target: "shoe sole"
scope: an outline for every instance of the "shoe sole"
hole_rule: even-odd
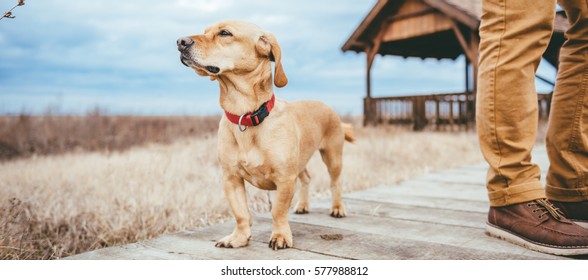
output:
[[[557,247],[545,244],[535,242],[527,240],[501,228],[495,226],[487,222],[486,227],[486,231],[490,236],[507,241],[514,244],[524,247],[528,249],[544,253],[555,255],[563,256],[567,256],[584,255],[588,254],[588,246],[584,247],[578,246],[561,247]]]

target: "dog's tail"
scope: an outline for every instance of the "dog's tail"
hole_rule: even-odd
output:
[[[352,125],[348,123],[341,123],[342,129],[344,133],[344,139],[349,142],[351,143],[355,142],[356,138],[355,138],[353,125]]]

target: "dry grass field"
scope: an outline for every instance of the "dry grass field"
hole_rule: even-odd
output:
[[[216,155],[216,127],[218,118],[193,117],[175,118],[107,117],[96,115],[83,117],[28,117],[0,118],[0,142],[12,155],[0,162],[0,259],[56,259],[90,250],[147,239],[168,232],[208,225],[232,219],[223,195]],[[390,127],[364,128],[356,126],[356,144],[345,143],[342,183],[344,191],[348,192],[401,181],[432,171],[482,160],[474,133],[441,133],[427,132],[415,133]],[[310,187],[313,199],[329,197],[328,174],[318,155],[309,164],[312,182]],[[257,213],[269,210],[268,193],[249,186],[250,208]]]
[[[38,155],[56,154],[78,150],[82,151],[121,151],[140,144],[149,143],[170,143],[179,137],[192,136],[215,132],[221,116],[195,117],[141,117],[119,116],[105,117],[98,109],[84,116],[61,116],[57,115],[35,116],[25,115],[0,117],[0,161],[8,159]]]

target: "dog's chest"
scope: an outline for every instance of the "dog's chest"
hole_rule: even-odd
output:
[[[253,147],[239,151],[238,160],[240,175],[251,184],[259,188],[267,190],[275,190],[276,186],[271,179],[272,177],[272,169],[264,153],[260,148]]]

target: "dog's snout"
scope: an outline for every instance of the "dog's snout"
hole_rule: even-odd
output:
[[[182,37],[177,40],[177,44],[178,48],[179,51],[183,51],[190,47],[190,46],[194,44],[194,42],[191,38],[187,37]]]

